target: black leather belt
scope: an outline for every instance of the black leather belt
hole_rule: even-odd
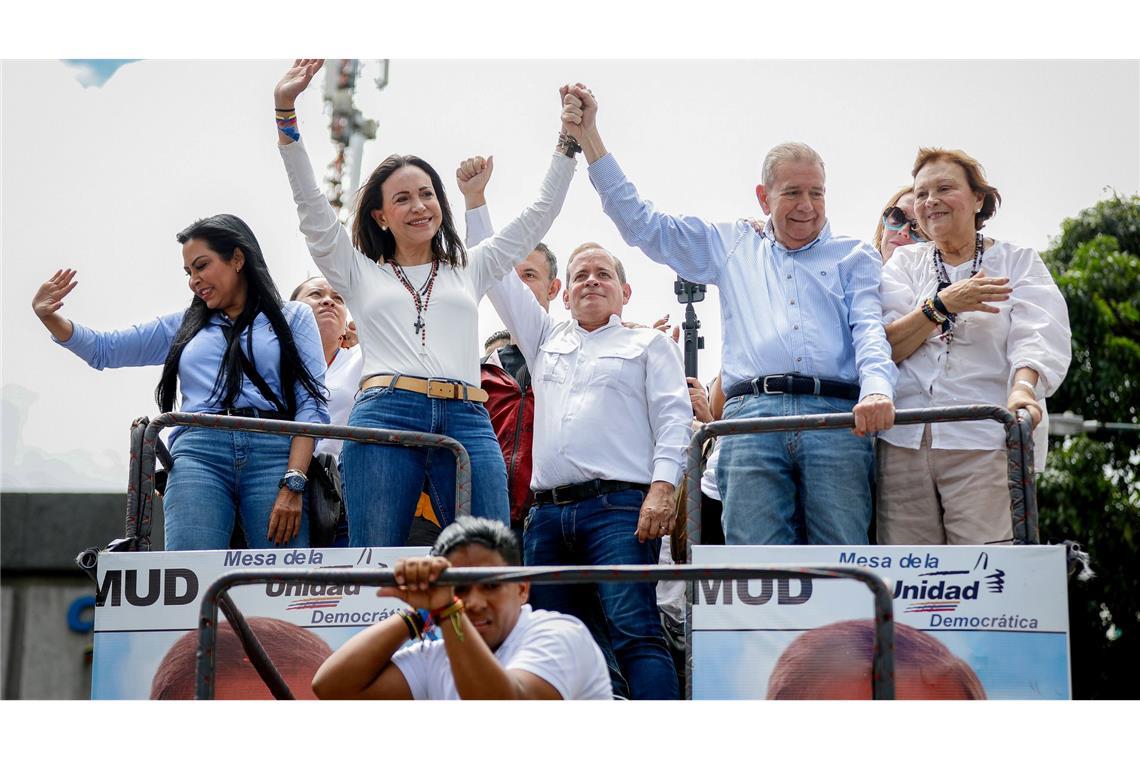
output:
[[[811,377],[792,373],[793,374],[768,375],[736,383],[728,388],[725,392],[726,401],[737,396],[771,394],[812,395],[833,397],[858,401],[860,388],[857,384]]]
[[[291,419],[286,415],[275,410],[264,410],[256,408],[230,408],[211,413],[220,415],[253,418],[280,420],[287,420]]]
[[[631,489],[647,492],[650,487],[645,484],[608,480],[597,479],[585,482],[560,486],[550,490],[534,492],[534,499],[536,504],[552,503],[556,505],[562,505],[582,501],[605,494]]]

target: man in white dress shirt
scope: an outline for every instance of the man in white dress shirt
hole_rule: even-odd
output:
[[[536,502],[527,515],[524,532],[524,556],[526,565],[601,564],[657,564],[661,538],[671,532],[675,514],[675,488],[681,477],[692,415],[680,352],[668,336],[656,330],[625,328],[620,320],[632,291],[615,256],[591,242],[576,249],[569,258],[564,299],[573,319],[559,323],[545,312],[519,277],[510,274],[488,294],[530,366],[536,402],[532,482]],[[677,676],[661,629],[653,583],[605,583],[588,586],[542,585],[531,592],[536,607],[555,610],[587,620],[598,618],[590,609],[600,603],[607,629],[592,631],[603,649],[610,648],[622,672],[613,674],[615,693],[650,699],[677,698]]]

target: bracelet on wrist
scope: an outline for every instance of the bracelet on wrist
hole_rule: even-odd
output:
[[[1027,380],[1023,379],[1017,379],[1014,384],[1017,385],[1021,385],[1027,388],[1033,395],[1035,400],[1037,396],[1036,389],[1036,385]]]
[[[568,157],[572,157],[577,153],[581,152],[582,148],[575,138],[563,132],[560,131],[557,146],[557,151]]]
[[[952,312],[946,307],[939,294],[936,293],[931,300],[933,308],[950,320],[955,320],[957,315],[956,313]]]
[[[946,317],[936,310],[933,303],[933,299],[927,299],[920,307],[923,314],[927,319],[936,325],[941,325],[948,320]]]
[[[462,629],[462,614],[464,610],[464,603],[456,596],[450,604],[444,607],[431,611],[430,617],[438,627],[440,626],[443,620],[450,619],[454,631],[459,641],[462,642],[466,639]]]
[[[276,123],[278,131],[295,142],[300,141],[300,135],[297,126],[297,118],[294,110],[287,110],[277,109],[276,114]]]
[[[408,628],[410,640],[422,640],[425,625],[423,619],[418,612],[412,613],[401,609],[396,612],[403,620]]]

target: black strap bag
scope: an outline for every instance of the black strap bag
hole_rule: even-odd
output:
[[[341,520],[344,508],[343,489],[336,458],[327,453],[314,454],[307,469],[307,482],[304,499],[309,520],[310,546],[318,548],[331,547],[336,538],[337,528]],[[261,394],[283,414],[289,413],[287,408],[257,371],[250,358],[238,345],[243,372],[258,389]],[[228,343],[232,330],[227,325],[222,327]],[[252,352],[252,338],[250,338],[250,349]]]

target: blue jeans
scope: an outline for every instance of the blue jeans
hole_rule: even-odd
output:
[[[275,545],[267,537],[270,515],[279,491],[278,483],[287,469],[291,438],[287,436],[260,434],[204,428],[188,428],[177,437],[170,451],[174,462],[163,499],[165,549],[169,551],[198,550],[220,550],[229,548],[235,519],[239,519],[248,547],[252,549],[306,547],[309,542],[308,517],[303,507],[300,534],[287,544]]]
[[[446,526],[455,520],[455,455],[445,449],[372,444],[345,441],[340,458],[348,517],[350,546],[403,546],[407,541],[419,497],[426,487],[441,523]],[[347,420],[353,426],[424,432],[451,436],[466,448],[471,461],[472,514],[509,524],[509,508],[505,462],[486,409],[479,403],[455,399],[435,399],[419,393],[385,387],[368,389],[360,394]]]
[[[633,699],[677,699],[678,691],[677,676],[658,613],[655,583],[621,583],[578,585],[554,584],[532,584],[530,596],[533,606],[579,617],[590,629],[610,666],[616,694],[627,692]],[[524,527],[524,563],[528,565],[583,565],[656,564],[660,551],[660,540],[639,542],[635,534],[644,493],[633,488],[566,505],[541,504],[531,507]],[[621,673],[612,672],[615,659]],[[604,620],[604,630],[598,630]]]
[[[723,499],[723,524],[727,545],[781,545],[803,543],[829,545],[867,544],[871,512],[871,484],[875,465],[871,437],[858,438],[849,430],[812,430],[724,436],[716,479]],[[832,397],[782,394],[737,396],[725,403],[724,419],[840,413],[850,413],[856,402]]]

